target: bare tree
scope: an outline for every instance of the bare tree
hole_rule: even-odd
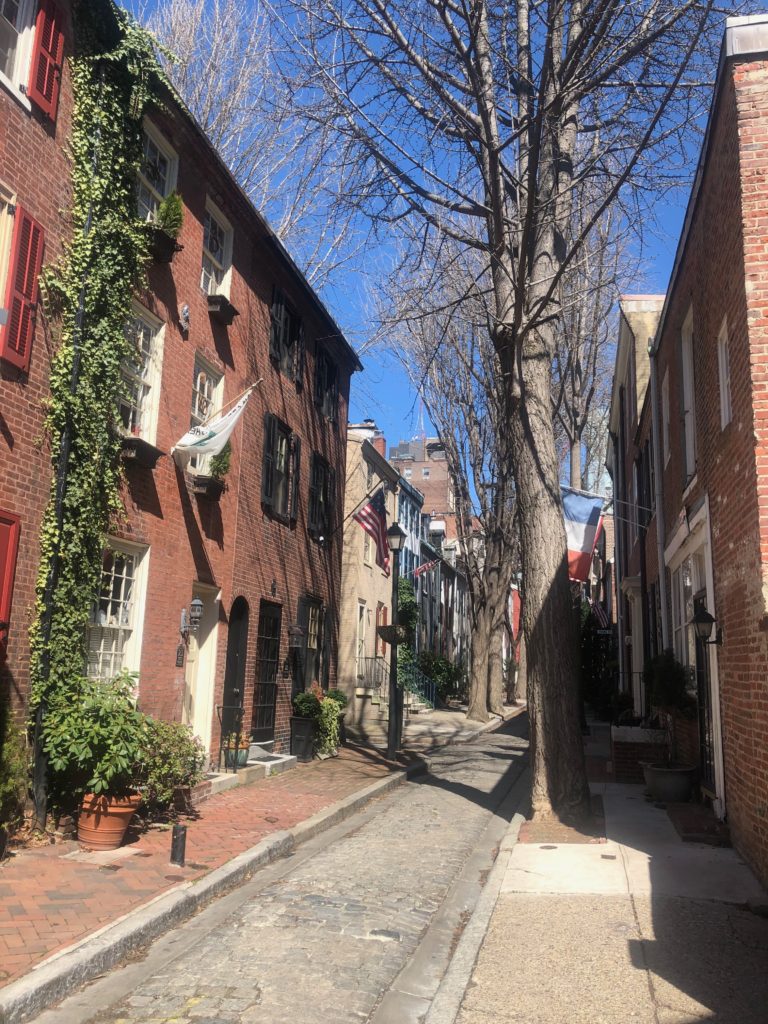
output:
[[[343,145],[346,207],[363,211],[377,224],[419,223],[425,237],[448,237],[483,256],[493,312],[490,334],[505,383],[506,410],[520,521],[533,774],[533,811],[538,815],[580,816],[589,806],[578,715],[577,662],[551,405],[551,375],[564,275],[605,210],[618,202],[639,208],[648,191],[677,179],[685,162],[685,131],[707,99],[696,87],[701,69],[708,75],[714,63],[713,0],[525,0],[495,5],[479,0],[285,0],[282,27],[306,73],[298,96],[309,124],[333,125]],[[582,218],[576,215],[586,193],[591,211]]]
[[[268,8],[259,0],[169,0],[151,7],[146,0],[138,0],[133,6],[168,54],[160,53],[166,72],[185,104],[204,130],[247,195],[269,221],[278,238],[287,246],[311,283],[319,290],[337,279],[342,268],[362,251],[365,239],[356,233],[353,215],[341,212],[337,196],[346,189],[344,165],[335,158],[332,125],[315,124],[311,130],[295,116],[290,68],[271,29]]]
[[[488,333],[488,309],[476,279],[483,269],[474,252],[463,258],[454,245],[443,242],[413,264],[413,248],[406,248],[403,262],[389,278],[385,306],[381,314],[382,330],[390,345],[394,345],[414,388],[421,395],[444,448],[454,497],[455,518],[462,562],[467,575],[470,604],[472,661],[468,713],[470,720],[487,721],[488,712],[502,714],[505,684],[502,653],[507,603],[517,550],[514,516],[514,483],[504,419],[504,387],[498,360]]]

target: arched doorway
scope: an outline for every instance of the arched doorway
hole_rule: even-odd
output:
[[[234,601],[230,612],[224,684],[222,703],[222,733],[226,734],[235,731],[237,727],[237,710],[243,707],[249,616],[249,607],[247,601],[241,596]]]

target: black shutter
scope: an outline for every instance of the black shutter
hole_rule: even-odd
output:
[[[295,380],[298,387],[303,387],[305,360],[305,336],[302,318],[297,318],[298,322],[295,345],[296,346],[295,359]]]
[[[291,523],[296,523],[298,516],[299,491],[300,471],[300,451],[301,445],[300,438],[296,435],[292,433],[291,438],[290,493],[290,507],[289,518]]]
[[[281,348],[283,341],[283,333],[285,317],[285,302],[283,293],[277,287],[273,286],[273,290],[271,310],[270,336],[269,343],[269,354],[271,359],[279,360]]]
[[[330,669],[330,651],[328,622],[329,618],[327,607],[323,606],[320,610],[319,615],[318,644],[318,659],[319,663],[318,678],[322,689],[326,692],[329,688]]]
[[[276,419],[272,414],[266,413],[265,420],[262,477],[262,503],[271,509],[273,503],[274,489],[274,473],[276,438]]]
[[[331,408],[330,417],[333,424],[337,424],[338,420],[338,402],[339,396],[338,379],[339,375],[338,368],[334,363],[329,368],[329,385]]]
[[[313,452],[311,464],[308,509],[308,532],[313,536],[318,534],[321,529],[321,525],[319,521],[319,505],[318,470],[319,465],[317,455]]]
[[[326,507],[326,522],[325,524],[326,538],[330,537],[333,531],[335,514],[336,484],[336,476],[334,468],[328,467],[326,474],[326,486],[327,490]]]
[[[326,378],[327,364],[324,354],[318,349],[316,360],[314,399],[316,405],[322,409],[326,385]]]

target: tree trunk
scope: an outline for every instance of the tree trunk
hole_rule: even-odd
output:
[[[503,609],[497,609],[491,628],[488,662],[488,684],[487,691],[488,711],[492,714],[503,715],[504,709],[504,676],[502,652],[505,628]]]
[[[472,658],[472,666],[470,678],[469,703],[467,713],[467,718],[472,721],[485,722],[489,720],[487,706],[490,629],[489,609],[487,603],[483,603],[476,611],[474,618],[471,638]]]
[[[521,631],[516,643],[517,655],[517,659],[514,696],[516,702],[520,702],[527,701],[527,659],[525,639],[524,635]]]
[[[566,542],[550,405],[550,353],[547,341],[540,332],[526,336],[520,368],[520,387],[524,396],[510,422],[513,435],[521,538],[521,559],[525,589],[522,618],[528,657],[528,699],[531,731],[532,781],[532,807],[535,818],[556,815],[563,820],[579,820],[589,812],[589,796],[579,718],[577,638],[573,622],[571,594],[567,567]]]
[[[570,451],[570,487],[578,490],[582,489],[581,440],[577,438],[571,442]]]

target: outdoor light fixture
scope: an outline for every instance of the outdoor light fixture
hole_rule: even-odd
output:
[[[699,607],[695,613],[691,621],[698,639],[707,644],[722,645],[722,629],[718,627],[714,640],[710,639],[713,627],[717,621],[704,607]]]
[[[406,536],[405,532],[394,521],[387,531],[387,540],[390,551],[398,552],[402,549]]]
[[[290,625],[288,630],[289,644],[288,643],[289,649],[295,650],[303,648],[303,643],[306,630],[300,625],[295,623]]]
[[[179,312],[179,320],[182,331],[186,333],[190,328],[190,310],[189,305],[185,303],[181,308]]]
[[[192,632],[197,632],[201,623],[204,607],[202,600],[198,597],[195,597],[190,604],[190,628]]]
[[[276,596],[277,592],[277,583],[276,579],[273,578],[270,589],[271,595],[272,597]]]

